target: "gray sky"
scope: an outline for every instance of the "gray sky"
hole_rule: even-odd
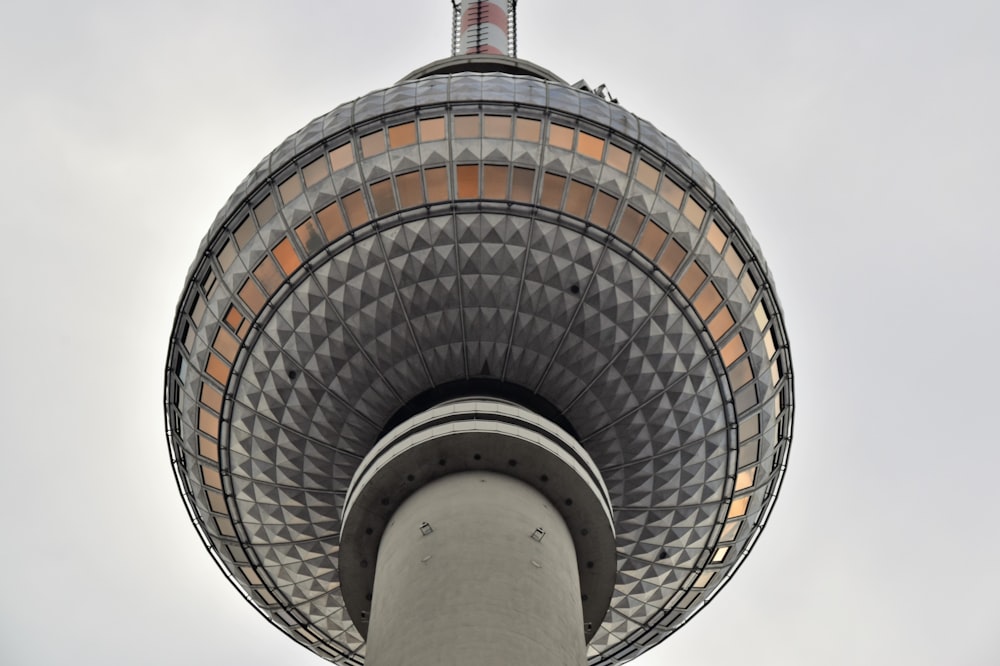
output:
[[[796,377],[796,427],[789,474],[767,530],[737,577],[689,626],[635,663],[640,666],[904,664],[989,666],[1000,663],[1000,534],[991,518],[1000,459],[996,422],[1000,361],[986,337],[1000,329],[996,292],[1000,225],[988,204],[1000,173],[999,4],[995,0],[794,2],[790,0],[604,3],[564,0],[523,0],[520,11],[519,52],[567,79],[606,84],[621,103],[679,141],[722,183],[749,221],[773,272],[785,311]],[[450,3],[446,0],[145,2],[42,0],[5,7],[0,29],[0,125],[3,251],[0,269],[4,322],[0,349],[3,437],[0,664],[168,664],[315,665],[323,663],[262,620],[218,572],[189,524],[170,472],[161,411],[163,365],[174,307],[199,241],[229,194],[262,156],[310,119],[448,53]]]

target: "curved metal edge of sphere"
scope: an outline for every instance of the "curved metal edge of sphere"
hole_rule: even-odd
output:
[[[547,279],[588,307],[615,292],[605,318],[628,318],[627,308],[647,307],[631,327],[594,328],[596,337],[613,334],[598,373],[564,400],[554,383],[543,396],[576,415],[591,407],[595,421],[607,418],[587,390],[605,390],[609,409],[625,409],[616,418],[581,432],[581,442],[599,466],[614,501],[621,567],[611,610],[587,655],[593,665],[630,658],[659,643],[696,613],[736,570],[762,530],[780,485],[789,451],[793,411],[792,371],[782,314],[760,251],[732,202],[695,160],[648,123],[590,93],[554,82],[502,74],[455,74],[408,81],[336,108],[288,138],[249,175],[217,217],[193,266],[178,307],[166,369],[166,419],[172,461],[182,496],[202,539],[225,574],[271,622],[320,655],[347,663],[363,663],[364,646],[339,603],[336,536],[344,497],[321,487],[346,488],[367,448],[329,443],[278,397],[315,395],[318,407],[343,411],[353,432],[365,431],[369,449],[395,405],[378,403],[385,375],[428,372],[419,353],[405,372],[385,365],[359,397],[338,394],[345,380],[336,376],[328,387],[296,387],[317,373],[307,358],[295,360],[296,345],[322,344],[330,335],[310,329],[313,321],[334,322],[354,346],[359,338],[339,300],[364,298],[365,288],[402,292],[409,268],[391,264],[395,247],[432,255],[463,245],[460,237],[435,246],[433,234],[482,233],[472,245],[491,248],[498,233],[523,257],[523,279],[539,242],[556,256]],[[392,266],[381,284],[350,284],[353,262],[376,262],[381,252]],[[493,199],[485,172],[494,167],[506,169],[504,197]],[[664,354],[649,356],[656,339],[676,344],[676,374]],[[422,203],[406,204],[404,180],[419,173]],[[462,350],[467,378],[492,351]],[[630,367],[630,348],[647,345],[634,362],[660,364],[654,372]],[[522,198],[516,189],[518,170],[531,171],[533,180]],[[282,490],[281,476],[291,474],[306,485],[294,491]],[[444,195],[432,195],[430,174],[444,176]],[[300,469],[290,472],[281,456],[297,451]],[[506,139],[490,135],[497,118],[508,123]],[[461,190],[474,166],[478,181],[471,196]],[[288,569],[295,563],[314,577],[301,581]],[[655,400],[678,403],[673,412],[656,411]],[[359,354],[371,364],[381,351],[372,346]],[[300,524],[310,524],[310,539],[296,541]],[[617,398],[612,379],[632,387]],[[587,283],[578,283],[582,264],[591,266]],[[318,301],[322,279],[334,289]],[[650,393],[647,382],[674,382]],[[486,287],[470,283],[460,288],[470,294]],[[400,386],[407,396],[427,386]],[[366,409],[384,421],[365,422]],[[567,375],[565,390],[582,385]],[[580,208],[578,192],[590,192]]]

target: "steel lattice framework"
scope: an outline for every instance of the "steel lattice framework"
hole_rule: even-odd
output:
[[[201,537],[224,572],[262,614],[305,647],[339,663],[363,664],[366,646],[344,609],[338,576],[339,532],[345,494],[361,458],[420,396],[486,389],[519,395],[573,431],[602,474],[613,504],[619,574],[609,611],[588,647],[590,664],[625,662],[663,640],[708,602],[743,560],[761,531],[782,480],[792,431],[792,375],[781,311],[759,249],[729,197],[694,159],[649,123],[585,89],[575,88],[526,66],[519,72],[432,72],[342,105],[288,138],[253,170],[222,209],[201,246],[178,307],[166,369],[166,412],[169,444],[178,485]]]

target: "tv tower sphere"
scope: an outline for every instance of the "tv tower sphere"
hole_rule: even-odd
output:
[[[784,323],[770,274],[742,216],[712,177],[675,142],[598,90],[565,81],[514,54],[514,2],[464,2],[455,4],[453,55],[319,117],[285,140],[252,171],[218,214],[188,274],[170,339],[165,392],[167,436],[178,487],[200,537],[223,572],[262,616],[311,651],[339,664],[459,663],[610,664],[627,661],[667,638],[710,601],[748,555],[772,508],[788,459],[793,413],[792,372]]]

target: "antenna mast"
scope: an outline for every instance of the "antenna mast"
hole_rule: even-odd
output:
[[[517,0],[452,0],[453,18],[452,55],[489,54],[516,57],[516,10]]]

